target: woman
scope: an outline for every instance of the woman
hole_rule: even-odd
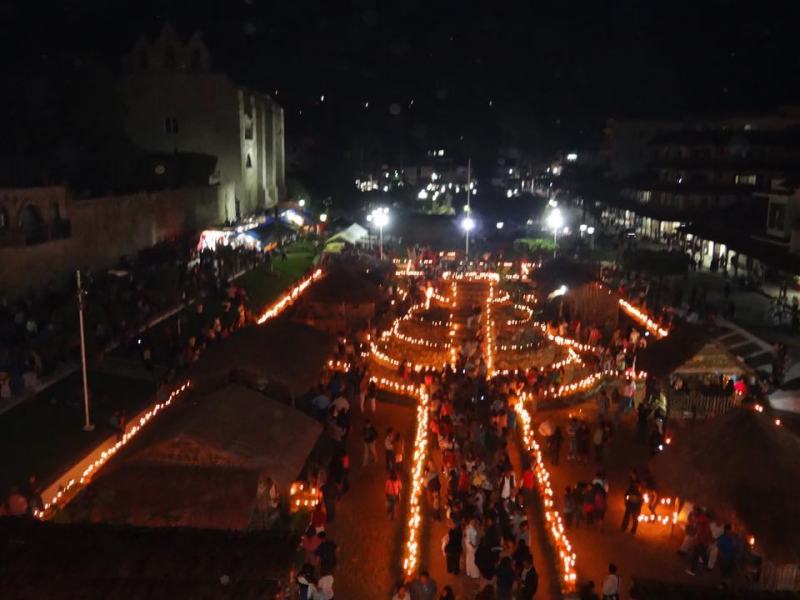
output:
[[[467,576],[471,578],[476,579],[480,577],[480,572],[475,561],[475,557],[478,546],[478,535],[477,520],[472,517],[464,533],[464,546],[466,553],[466,558],[465,563]]]
[[[397,474],[394,470],[391,471],[385,484],[385,491],[387,507],[387,513],[392,521],[394,520],[395,514],[395,508],[399,503],[402,486],[402,482],[398,478]]]

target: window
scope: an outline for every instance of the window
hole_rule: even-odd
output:
[[[251,167],[252,169],[252,162],[250,154],[248,153],[246,157],[246,168],[250,169]]]
[[[757,177],[755,174],[751,174],[743,175],[737,174],[735,177],[735,183],[741,185],[756,185],[757,181]]]
[[[165,133],[170,134],[178,134],[179,130],[177,118],[173,117],[165,117],[164,122]]]
[[[786,204],[782,203],[770,203],[768,214],[768,230],[778,230],[783,231],[785,230],[786,208]]]

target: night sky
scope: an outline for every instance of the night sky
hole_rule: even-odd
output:
[[[40,52],[77,51],[99,55],[115,64],[141,31],[155,34],[162,23],[169,20],[184,37],[196,29],[202,30],[216,65],[242,81],[274,94],[286,109],[287,130],[300,146],[371,156],[413,152],[440,146],[463,150],[510,145],[532,153],[597,142],[607,116],[675,116],[691,113],[723,114],[769,109],[800,100],[800,45],[797,33],[799,3],[715,1],[675,2],[610,1],[582,2],[381,2],[226,0],[140,0],[134,1],[74,0],[56,3],[6,2],[0,8],[7,44]]]

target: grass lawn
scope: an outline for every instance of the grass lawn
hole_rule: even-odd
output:
[[[236,282],[246,290],[248,297],[248,308],[256,312],[260,311],[274,300],[295,281],[303,276],[307,269],[311,266],[314,256],[313,246],[306,242],[300,242],[290,247],[287,252],[287,260],[283,261],[279,258],[273,259],[273,269],[272,273],[268,268],[262,267],[246,272]]]
[[[112,432],[108,419],[116,410],[123,409],[129,417],[148,404],[154,393],[152,384],[104,374],[89,373],[92,417],[96,429],[91,432],[83,432],[84,414],[81,377],[76,373],[14,408],[0,417],[0,453],[4,458],[0,474],[0,494],[5,495],[11,486],[21,484],[30,474],[36,474],[41,483],[49,483],[48,478],[61,468],[78,460]]]

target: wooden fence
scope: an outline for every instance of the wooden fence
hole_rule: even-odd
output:
[[[668,400],[668,408],[671,418],[704,418],[713,417],[724,413],[740,405],[741,399],[738,394],[726,395],[708,395],[697,393],[672,394]]]

